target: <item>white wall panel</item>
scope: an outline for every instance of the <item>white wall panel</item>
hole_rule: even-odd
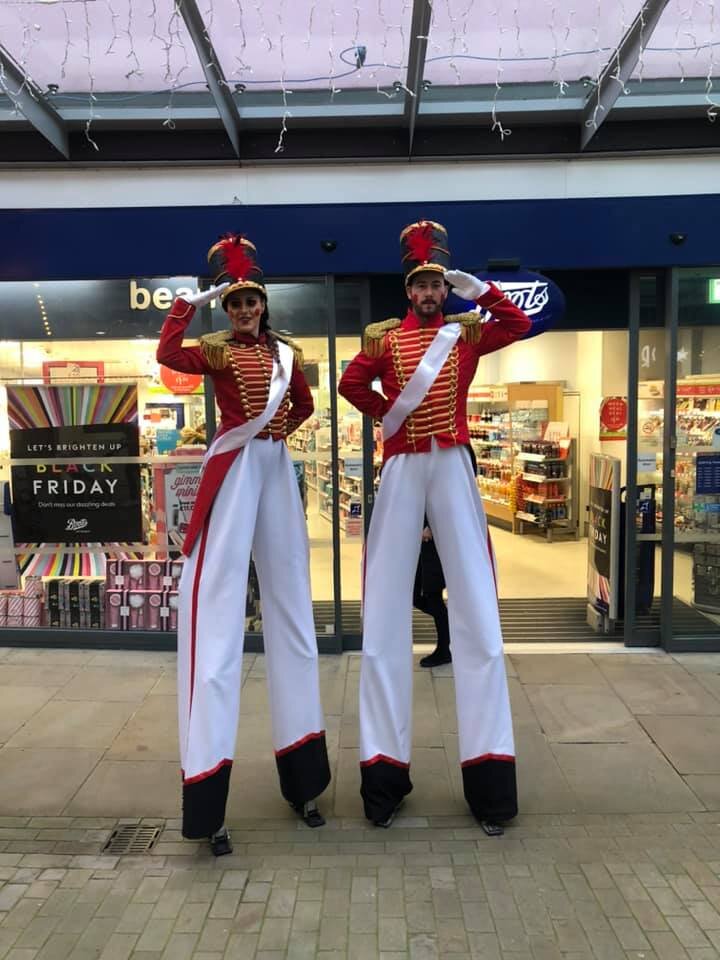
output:
[[[0,209],[261,204],[310,204],[404,202],[682,195],[717,193],[720,180],[720,160],[713,156],[656,158],[595,158],[543,161],[466,161],[409,164],[265,165],[254,167],[115,167],[100,169],[0,169]]]

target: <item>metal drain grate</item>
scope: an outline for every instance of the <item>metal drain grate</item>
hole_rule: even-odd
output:
[[[125,824],[119,826],[114,830],[103,848],[102,852],[106,854],[121,855],[131,854],[140,855],[148,853],[152,848],[161,833],[161,827],[155,826],[145,826],[137,824]]]

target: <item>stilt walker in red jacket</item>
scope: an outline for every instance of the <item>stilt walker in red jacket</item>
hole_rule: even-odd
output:
[[[303,373],[301,353],[292,342],[274,333],[269,326],[266,290],[254,247],[246,238],[230,235],[213,246],[207,256],[216,286],[207,292],[176,300],[162,330],[156,359],[176,371],[207,374],[212,378],[222,423],[206,454],[199,490],[183,550],[187,556],[179,590],[178,651],[178,707],[183,786],[183,837],[209,839],[216,855],[232,851],[224,820],[240,705],[242,655],[249,560],[252,551],[260,586],[267,676],[276,760],[282,794],[311,827],[324,823],[314,800],[331,781],[319,692],[318,659],[309,580],[307,527],[294,470],[284,439],[313,413],[313,401]],[[232,329],[203,336],[199,346],[182,347],[183,334],[196,309],[219,295]]]
[[[432,531],[447,583],[450,633],[452,640],[460,754],[465,798],[488,833],[502,832],[501,823],[517,815],[517,798],[514,743],[497,600],[493,554],[487,524],[468,453],[467,395],[480,357],[519,339],[530,330],[530,320],[493,285],[450,268],[447,232],[440,224],[421,220],[401,232],[401,247],[409,309],[405,317],[374,324],[365,330],[363,350],[350,363],[340,381],[339,392],[361,412],[383,420],[384,466],[366,543],[363,642],[360,688],[361,791],[367,818],[380,826],[389,826],[405,795],[412,790],[409,770],[412,735],[412,594],[425,513]],[[444,317],[441,310],[451,285],[462,299],[473,300],[494,318],[483,324],[479,312]],[[383,395],[371,388],[377,378],[382,383]]]

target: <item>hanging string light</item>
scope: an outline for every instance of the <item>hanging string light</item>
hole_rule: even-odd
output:
[[[496,67],[495,90],[491,110],[491,121],[492,119],[491,131],[498,133],[502,143],[507,136],[512,135],[512,130],[504,126],[497,113],[497,105],[502,86],[501,78],[504,71],[502,54],[503,46],[503,35],[507,29],[502,23],[500,17],[500,11],[498,6],[495,11],[498,27],[499,43]]]
[[[134,11],[134,7],[133,0],[127,0],[128,4],[128,17],[126,33],[128,41],[128,51],[126,59],[133,61],[134,65],[125,76],[127,80],[136,75],[142,78],[143,74],[141,67],[134,45],[133,21]]]
[[[288,129],[287,122],[291,115],[288,106],[288,95],[293,92],[287,89],[286,82],[285,41],[285,36],[282,17],[285,0],[280,0],[280,5],[278,13],[278,27],[282,74],[281,81],[283,108],[283,113],[281,123],[281,128],[277,144],[275,150],[276,155],[277,154],[285,151],[284,140]]]
[[[706,113],[709,121],[714,123],[717,118],[720,102],[713,97],[714,87],[715,61],[715,35],[716,17],[715,4],[714,0],[710,0],[709,60],[706,78],[705,95],[705,99],[708,105]]]
[[[95,116],[94,106],[95,102],[95,96],[94,92],[95,80],[92,66],[91,43],[91,33],[90,18],[87,0],[83,3],[85,34],[85,54],[83,55],[87,62],[89,85],[89,108],[88,117],[85,124],[84,133],[87,140],[96,151],[99,151],[99,146],[93,138],[90,132],[92,123]]]

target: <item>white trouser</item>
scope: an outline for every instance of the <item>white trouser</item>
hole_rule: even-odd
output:
[[[251,550],[256,566],[261,596],[266,665],[274,747],[278,755],[312,739],[324,741],[324,724],[319,693],[318,658],[309,577],[309,542],[295,471],[284,442],[254,438],[241,450],[224,479],[203,530],[186,562],[179,589],[178,672],[179,737],[184,786],[199,782],[233,761],[239,711],[248,572]]]
[[[384,466],[367,539],[364,596],[363,650],[360,686],[360,757],[363,768],[383,760],[400,767],[409,766],[412,740],[412,596],[425,512],[429,521],[446,580],[461,763],[464,767],[490,760],[514,761],[514,743],[497,599],[494,564],[487,523],[465,447],[440,448],[434,441],[430,452],[394,455]]]

